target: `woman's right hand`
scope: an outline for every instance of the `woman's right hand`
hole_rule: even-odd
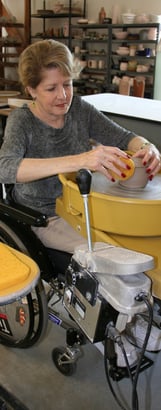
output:
[[[128,154],[125,152],[116,147],[115,147],[99,145],[97,147],[88,152],[81,154],[80,155],[81,168],[85,168],[102,173],[104,175],[110,180],[114,182],[115,180],[113,176],[111,175],[110,171],[112,171],[123,178],[124,176],[124,172],[119,170],[119,167],[123,168],[127,171],[127,165],[121,160],[121,156],[123,158],[128,158]]]

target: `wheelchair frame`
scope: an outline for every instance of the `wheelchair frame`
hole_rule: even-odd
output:
[[[63,289],[62,274],[59,278],[59,273],[53,260],[51,261],[47,249],[35,234],[30,226],[47,226],[47,217],[43,214],[33,210],[25,206],[9,202],[5,199],[1,197],[0,204],[0,241],[30,256],[39,266],[41,274],[40,279],[34,291],[21,301],[16,301],[10,305],[5,306],[0,308],[0,341],[7,346],[25,348],[31,347],[45,336],[48,319],[55,324],[59,325],[66,330],[66,337],[67,347],[55,348],[52,353],[52,359],[57,368],[65,375],[71,375],[76,369],[76,361],[83,354],[78,345],[86,343],[85,337],[83,336],[75,322],[69,318],[55,310],[55,305],[62,299],[63,293]],[[8,318],[7,325],[2,318],[5,315],[11,317],[11,322],[15,320],[15,311],[20,310],[21,306],[24,310],[24,305],[27,310],[25,313],[28,317],[27,329],[24,329],[24,333],[19,340],[12,332],[6,333],[11,326]],[[45,292],[43,280],[49,284],[49,290],[47,294]],[[53,296],[56,295],[56,300],[50,307],[49,303]],[[60,357],[62,357],[62,361],[60,364]]]

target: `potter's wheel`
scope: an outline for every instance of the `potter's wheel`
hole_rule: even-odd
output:
[[[92,176],[92,180],[91,189],[89,197],[90,214],[91,226],[101,231],[119,235],[125,235],[139,237],[152,237],[157,236],[161,237],[161,174],[159,174],[142,189],[133,189],[133,190],[125,188],[117,182],[113,183],[101,174],[96,172]],[[81,199],[79,189],[73,177],[71,180],[71,174],[61,175],[59,176],[63,186],[63,200],[65,208],[74,215],[83,215],[84,211],[83,201]]]
[[[92,225],[97,229],[105,231],[103,232],[108,232],[131,236],[161,236],[161,174],[159,174],[151,181],[149,181],[145,188],[139,189],[131,189],[123,187],[117,182],[113,183],[101,174],[99,173],[93,173],[90,197],[92,212]]]
[[[152,278],[153,284],[153,294],[157,297],[161,299],[161,174],[159,174],[142,189],[135,189],[131,190],[121,187],[118,182],[112,183],[105,177],[98,173],[94,173],[92,177],[92,183],[89,198],[90,223],[94,237],[94,241],[102,241],[120,246],[140,252],[151,255],[155,258],[156,268],[147,274]],[[75,229],[83,232],[85,225],[84,205],[78,187],[76,183],[74,174],[60,174],[59,177],[62,183],[63,189],[62,197],[57,200],[57,213],[71,224]]]
[[[144,200],[161,200],[161,174],[158,174],[153,180],[148,182],[145,188],[133,189],[126,188],[122,186],[117,182],[114,183],[110,181],[100,173],[94,173],[92,177],[91,193],[92,192],[98,192],[102,194],[106,194],[119,197],[128,198],[134,198]]]

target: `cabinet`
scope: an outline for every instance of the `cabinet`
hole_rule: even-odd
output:
[[[23,23],[17,22],[16,17],[13,17],[8,9],[6,9],[2,1],[0,1],[0,58],[0,90],[19,90],[19,85],[17,71],[18,59],[20,54],[29,42],[29,0],[24,0],[24,18]],[[18,7],[18,1],[17,4]]]
[[[109,64],[110,68],[109,75],[109,87],[112,83],[117,92],[118,86],[119,78],[128,78],[131,85],[131,94],[133,91],[133,78],[142,78],[145,82],[145,89],[144,96],[148,98],[153,98],[154,94],[155,71],[157,47],[160,31],[160,24],[148,23],[146,24],[132,24],[112,25],[109,33],[110,37]],[[124,39],[120,39],[118,35],[125,37]]]
[[[126,78],[130,83],[130,92],[133,93],[133,80],[140,77],[144,79],[145,83],[145,96],[148,98],[153,98],[155,76],[156,50],[159,39],[160,25],[152,23],[146,24],[122,24],[118,25],[108,24],[90,24],[72,25],[71,30],[71,49],[77,57],[81,60],[84,67],[79,81],[75,82],[75,92],[82,94],[88,94],[100,92],[119,92],[119,79]]]
[[[53,4],[53,9],[46,10],[46,3],[47,2],[43,1],[43,9],[37,10],[33,10],[33,2],[30,0],[30,4],[31,12],[29,29],[30,31],[30,42],[32,42],[39,39],[52,38],[62,41],[71,49],[71,28],[72,20],[78,18],[85,17],[86,9],[86,0],[80,0],[77,6],[74,5],[74,1],[68,0],[67,7],[59,2]]]

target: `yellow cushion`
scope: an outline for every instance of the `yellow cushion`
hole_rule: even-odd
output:
[[[18,292],[22,289],[26,288],[34,281],[35,283],[35,278],[39,277],[39,269],[37,265],[31,258],[16,250],[0,242],[0,297],[7,294],[12,293]]]
[[[16,256],[14,254],[7,246],[1,243],[0,244],[0,288],[1,290],[6,288],[7,285],[11,286],[17,283],[17,282],[26,280],[30,272],[30,267],[25,264]]]

